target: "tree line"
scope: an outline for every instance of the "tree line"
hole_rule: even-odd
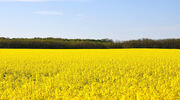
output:
[[[0,48],[22,48],[47,49],[101,49],[120,48],[165,48],[180,49],[180,39],[163,39],[159,40],[145,39],[134,40],[124,41],[114,41],[110,39],[101,39],[97,40],[93,39],[72,39],[54,38],[50,38],[52,37],[46,38],[8,38],[0,37]]]

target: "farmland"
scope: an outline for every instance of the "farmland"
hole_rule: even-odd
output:
[[[108,100],[112,99],[117,100],[117,99],[128,100],[164,100],[173,100],[180,99],[180,50],[174,49],[100,49],[66,49],[53,49],[55,50],[47,49],[0,49],[0,99],[14,99],[18,100],[22,99],[29,100],[31,99],[36,100],[42,100],[46,99],[59,100],[79,99],[86,100],[103,99]]]

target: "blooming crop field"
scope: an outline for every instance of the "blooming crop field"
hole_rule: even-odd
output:
[[[98,99],[109,100],[116,100],[120,99],[125,100],[180,100],[180,50],[172,49],[104,49],[88,49],[90,50],[82,49],[55,50],[45,49],[44,50],[38,49],[0,49],[0,99],[30,100],[44,100],[48,99],[57,100],[68,100],[72,99],[81,100],[94,100]]]

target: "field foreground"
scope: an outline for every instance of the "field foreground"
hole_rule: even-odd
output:
[[[76,99],[89,100],[102,99],[109,100],[113,99],[116,100],[120,99],[125,100],[176,100],[180,99],[180,50],[172,49],[171,50],[165,49],[115,49],[97,50],[99,49],[83,50],[79,49],[75,50],[52,50],[18,49],[0,49],[0,99],[13,99],[20,100],[22,99],[29,100],[27,99],[38,100],[50,99],[55,100],[63,100]]]

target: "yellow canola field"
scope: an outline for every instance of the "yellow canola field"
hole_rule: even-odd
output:
[[[82,49],[57,50],[43,49],[45,50],[37,49],[0,49],[0,99],[5,100],[64,100],[73,100],[71,99],[80,100],[147,100],[180,100],[180,50],[172,49],[104,49],[88,49],[90,50]]]

